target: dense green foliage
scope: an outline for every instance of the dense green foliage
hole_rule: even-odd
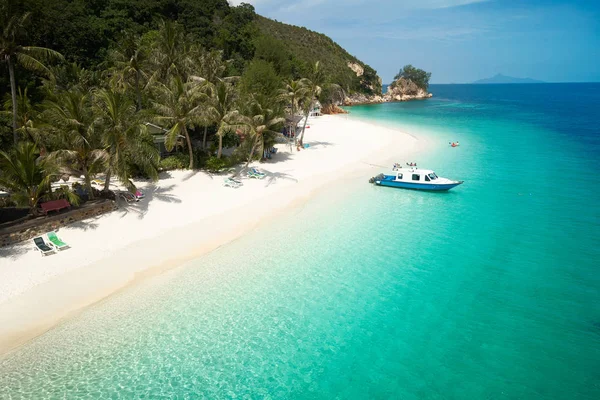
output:
[[[328,103],[340,95],[327,89],[328,84],[334,84],[348,94],[356,91],[368,94],[381,93],[380,81],[375,71],[352,56],[328,37],[304,28],[288,25],[256,15],[252,6],[243,3],[235,8],[224,0],[3,0],[0,3],[0,25],[7,26],[12,17],[22,22],[13,41],[17,47],[45,48],[52,52],[46,56],[62,54],[67,62],[60,64],[44,56],[41,65],[30,61],[27,68],[15,64],[14,72],[16,84],[11,91],[7,63],[0,62],[0,98],[3,104],[14,93],[27,89],[33,109],[43,101],[51,88],[40,85],[40,78],[49,76],[42,66],[48,65],[56,79],[51,84],[67,91],[74,80],[74,75],[84,73],[88,75],[78,83],[83,91],[99,86],[109,78],[114,88],[133,91],[137,111],[149,107],[148,98],[141,94],[152,78],[166,84],[167,69],[185,69],[180,74],[183,81],[187,80],[188,62],[206,70],[195,69],[194,73],[212,82],[211,71],[216,71],[210,60],[228,60],[224,71],[219,71],[217,75],[243,75],[242,92],[272,94],[280,88],[283,81],[298,80],[308,76],[313,65],[319,60],[323,71],[321,103]],[[16,119],[3,112],[0,116],[0,148],[6,148],[10,143],[11,122]],[[361,78],[347,66],[350,62],[364,69]],[[156,37],[160,32],[167,33],[163,38]],[[164,31],[163,27],[174,28],[171,32]],[[34,52],[37,56],[43,56],[45,52]],[[13,110],[9,104],[4,110]],[[197,135],[192,128],[191,136]],[[182,54],[189,56],[184,61]]]
[[[380,91],[380,82],[374,70],[358,61],[326,36],[301,28],[289,26],[257,16],[251,5],[230,6],[226,0],[5,0],[0,3],[0,94],[4,108],[0,113],[0,148],[2,156],[0,189],[10,192],[16,202],[29,205],[33,213],[40,199],[71,196],[76,205],[75,194],[67,187],[52,191],[50,184],[65,176],[81,178],[77,189],[83,198],[106,197],[117,181],[131,191],[135,190],[132,178],[138,176],[157,179],[159,170],[201,167],[213,171],[244,161],[260,160],[275,143],[285,139],[281,133],[287,117],[302,115],[305,122],[318,101],[328,103],[354,91],[369,93]],[[290,138],[301,150],[306,126],[293,127]],[[91,183],[102,184],[103,192],[93,188]],[[23,159],[19,164],[10,164],[10,158]],[[159,154],[170,156],[161,162]]]
[[[213,173],[218,172],[224,168],[228,166],[228,161],[224,158],[210,157],[206,162],[205,166],[208,171]]]
[[[367,94],[381,93],[381,82],[375,70],[360,61],[350,54],[327,36],[304,28],[285,24],[259,16],[255,19],[260,30],[268,39],[262,39],[257,42],[257,56],[264,57],[263,51],[258,51],[263,47],[267,48],[265,52],[273,58],[266,60],[273,62],[279,59],[282,64],[282,69],[294,79],[305,76],[315,62],[320,61],[323,66],[323,71],[328,82],[337,84],[348,93],[357,91]],[[358,64],[365,70],[360,78],[348,66],[349,62]]]
[[[225,58],[234,60],[231,67],[240,74],[249,60],[255,57],[274,63],[278,73],[286,78],[299,78],[304,70],[319,60],[326,66],[325,71],[330,81],[340,84],[346,91],[379,91],[380,85],[375,71],[352,56],[326,36],[303,28],[287,25],[256,15],[252,6],[244,3],[237,7],[230,6],[226,0],[33,0],[4,0],[1,12],[4,16],[20,15],[26,12],[31,13],[27,26],[27,40],[30,45],[46,47],[64,54],[67,60],[79,63],[83,67],[94,69],[108,58],[111,48],[122,41],[123,31],[143,34],[157,28],[161,19],[178,21],[197,44],[205,48],[222,50]],[[348,61],[361,64],[366,71],[360,79],[346,66]],[[1,91],[6,90],[5,83],[1,81]]]
[[[242,92],[246,94],[258,93],[267,96],[273,96],[281,86],[281,78],[277,73],[272,63],[263,60],[257,59],[250,62],[243,75],[242,75],[240,87]]]
[[[0,187],[10,190],[11,198],[18,206],[27,207],[34,209],[38,201],[46,196],[49,192],[51,179],[55,173],[50,164],[43,161],[38,163],[39,152],[35,144],[28,142],[21,142],[10,152],[0,152]]]
[[[401,78],[407,79],[413,82],[420,88],[424,90],[428,90],[429,82],[431,76],[431,72],[427,72],[421,69],[416,68],[409,64],[409,65],[404,66],[394,78],[394,82]],[[392,85],[393,88],[393,82]]]
[[[181,153],[176,154],[160,160],[159,167],[160,171],[165,171],[181,169],[186,169],[189,164],[189,155]]]

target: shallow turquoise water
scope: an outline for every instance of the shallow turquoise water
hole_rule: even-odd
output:
[[[174,271],[106,300],[0,360],[0,398],[200,398],[270,398],[533,399],[600,399],[600,223],[599,132],[589,113],[598,97],[584,97],[599,88],[582,88],[580,108],[558,102],[544,106],[513,89],[472,89],[450,86],[435,88],[436,98],[428,101],[352,108],[352,116],[400,126],[427,137],[436,148],[414,160],[446,177],[466,180],[464,185],[447,193],[425,193],[374,187],[365,183],[368,176],[351,177],[341,186],[323,191],[307,204],[250,235]],[[459,149],[446,146],[449,140],[461,140]]]

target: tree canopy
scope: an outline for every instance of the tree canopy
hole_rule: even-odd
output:
[[[5,177],[12,168],[12,179],[0,181],[0,186],[15,194],[26,193],[33,211],[38,202],[64,195],[48,187],[61,177],[74,175],[79,179],[78,188],[89,198],[109,195],[114,182],[119,181],[130,190],[135,190],[132,178],[138,176],[155,179],[162,168],[210,168],[217,171],[245,160],[246,164],[263,157],[276,142],[286,140],[302,145],[307,119],[317,100],[324,104],[354,92],[369,94],[379,93],[382,85],[375,71],[351,55],[325,35],[258,16],[250,4],[232,6],[225,0],[2,0],[0,4],[0,105],[0,149],[4,160],[0,166]],[[281,134],[286,118],[293,120],[301,113],[305,124],[297,133],[295,125],[287,139]],[[9,166],[6,160],[21,157],[25,162]],[[31,180],[18,178],[30,174]]]
[[[427,91],[429,84],[429,80],[431,76],[431,72],[427,72],[421,69],[416,68],[409,64],[404,66],[398,73],[394,78],[394,82],[401,78],[410,80],[416,84],[420,88]]]

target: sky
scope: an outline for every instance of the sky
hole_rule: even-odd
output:
[[[358,0],[246,0],[262,15],[282,22],[301,26],[328,35],[350,53],[377,70],[384,83],[391,82],[394,76],[403,65],[410,64],[432,73],[431,83],[467,83],[500,73],[521,78],[527,77],[550,82],[579,82],[600,81],[600,1],[564,0]],[[229,0],[234,5],[240,4],[240,0]]]

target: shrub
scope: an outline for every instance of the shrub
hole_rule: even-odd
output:
[[[210,157],[210,156],[209,152],[203,149],[195,149],[194,152],[194,168],[199,169],[204,168],[206,164],[206,162]]]
[[[205,166],[208,171],[213,172],[217,172],[223,168],[227,167],[228,165],[228,161],[224,158],[210,157],[206,162]]]
[[[159,166],[159,171],[166,171],[180,169],[187,169],[189,165],[189,155],[183,154],[176,154],[165,158],[160,161]]]
[[[69,203],[75,206],[79,205],[81,201],[80,197],[75,193],[66,185],[62,185],[53,192],[48,195],[48,200],[66,199]]]

